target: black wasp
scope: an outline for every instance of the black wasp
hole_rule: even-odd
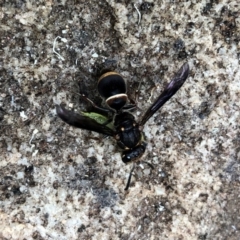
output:
[[[100,108],[84,95],[81,96],[91,103],[96,112],[83,112],[77,113],[67,110],[62,106],[57,106],[56,108],[58,116],[65,122],[75,127],[97,132],[106,135],[111,136],[115,138],[119,147],[123,150],[122,157],[122,162],[127,163],[135,161],[142,156],[146,148],[146,144],[142,130],[144,125],[152,116],[159,109],[178,91],[188,77],[189,71],[189,67],[188,63],[185,63],[176,74],[160,95],[144,114],[139,122],[136,122],[134,116],[128,111],[136,106],[129,103],[129,99],[128,99],[126,82],[118,72],[108,72],[104,74],[99,78],[97,86],[98,91],[101,97],[105,99],[108,108]],[[133,167],[130,173],[128,181],[125,190],[129,189]],[[97,113],[97,109],[104,111],[109,114],[101,114]]]

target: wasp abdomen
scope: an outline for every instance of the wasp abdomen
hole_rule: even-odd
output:
[[[128,98],[127,97],[126,91],[127,89],[125,80],[123,79],[121,75],[115,72],[108,72],[104,74],[103,74],[98,81],[98,90],[100,95],[105,99],[106,99],[106,102],[109,107],[118,111],[126,104]]]

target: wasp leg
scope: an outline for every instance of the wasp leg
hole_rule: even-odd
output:
[[[93,108],[98,111],[106,114],[113,114],[113,110],[110,109],[97,106],[97,105],[84,94],[81,94],[81,96],[86,102],[90,103]]]
[[[121,109],[128,111],[131,111],[136,109],[137,108],[136,104],[129,104],[125,106]]]
[[[150,163],[145,161],[141,161],[140,163],[144,163],[150,167],[152,169],[154,169],[154,166]]]

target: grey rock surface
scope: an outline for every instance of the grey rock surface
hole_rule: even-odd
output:
[[[239,199],[240,185],[240,134],[239,130],[240,94],[240,5],[238,0],[206,1],[166,1],[80,0],[40,1],[4,0],[0,4],[0,171],[0,239],[104,239],[198,240],[209,239],[240,240],[240,203]],[[70,127],[56,116],[55,104],[65,103],[68,109],[79,111],[89,107],[79,96],[79,88],[83,88],[99,106],[102,101],[96,91],[97,74],[103,66],[112,65],[128,82],[129,97],[136,100],[138,108],[134,114],[138,120],[184,62],[188,62],[191,70],[188,80],[175,96],[145,124],[144,131],[148,143],[146,152],[141,159],[154,165],[153,170],[140,161],[135,171],[129,192],[123,191],[132,165],[125,165],[121,160],[121,154],[114,140],[96,133]]]

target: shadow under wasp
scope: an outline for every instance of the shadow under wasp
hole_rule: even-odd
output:
[[[122,149],[122,160],[124,163],[135,162],[142,156],[145,151],[147,143],[146,143],[143,132],[143,127],[148,120],[178,91],[186,80],[189,74],[189,64],[185,62],[159,96],[143,115],[140,120],[141,121],[136,122],[133,114],[128,111],[137,106],[130,103],[127,93],[127,83],[119,73],[111,71],[103,74],[99,79],[97,84],[97,88],[100,95],[105,101],[108,108],[99,107],[82,93],[82,97],[91,104],[97,111],[87,112],[82,111],[78,113],[65,109],[61,104],[56,106],[57,115],[65,122],[70,125],[75,127],[100,133],[108,136],[112,136],[116,141],[118,146]],[[130,172],[125,190],[128,190],[131,180],[132,173],[136,164],[134,164]],[[106,112],[108,116],[98,113],[99,110]]]

